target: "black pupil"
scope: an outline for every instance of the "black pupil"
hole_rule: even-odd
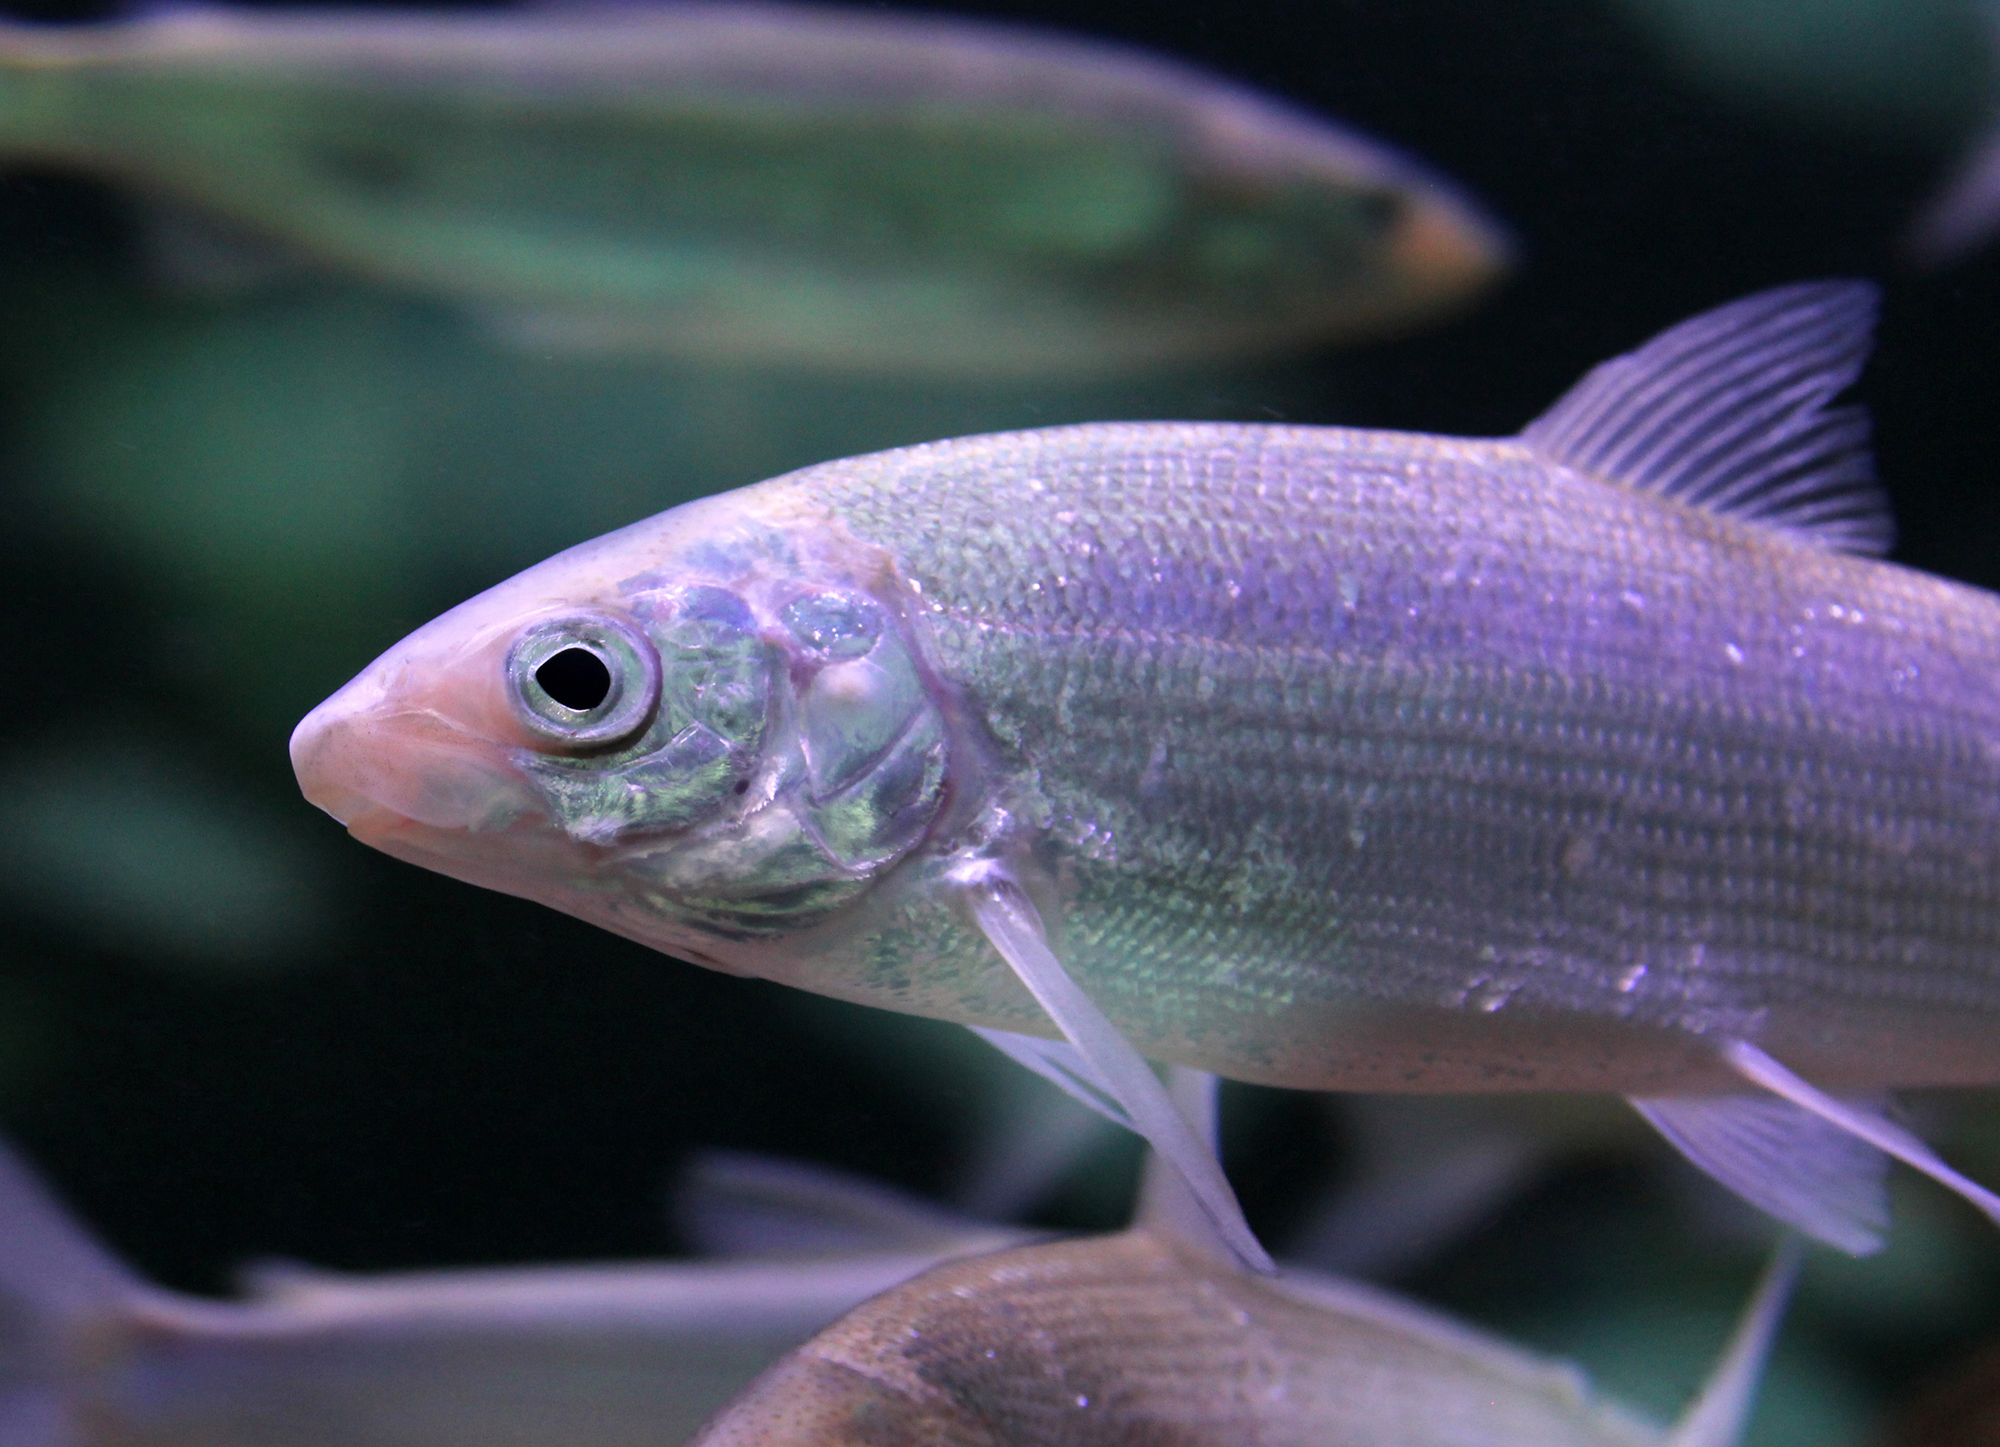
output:
[[[586,712],[599,707],[610,693],[612,682],[610,671],[602,659],[593,652],[580,647],[569,647],[553,655],[536,669],[534,677],[543,690],[558,703],[576,712]]]

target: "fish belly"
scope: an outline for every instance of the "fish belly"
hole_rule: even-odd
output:
[[[2000,1067],[2000,908],[1990,864],[2000,846],[2000,741],[1995,735],[2000,600],[1886,564],[1827,552],[1543,463],[1521,445],[1327,429],[1133,424],[976,439],[812,474],[851,530],[890,549],[923,599],[939,665],[994,758],[994,795],[1018,823],[1061,959],[1143,1050],[1235,1076],[1301,1087],[1685,1089],[1728,1085],[1704,1040],[1754,1038],[1830,1086],[1989,1081]]]

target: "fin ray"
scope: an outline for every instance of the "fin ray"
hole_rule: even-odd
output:
[[[955,1214],[924,1199],[866,1179],[820,1165],[736,1151],[704,1150],[693,1153],[669,1197],[678,1230],[706,1257],[745,1260],[822,1259],[858,1253],[923,1252],[959,1254],[1011,1233]]]
[[[1025,895],[990,868],[963,885],[966,902],[979,927],[1119,1104],[1139,1134],[1178,1170],[1207,1217],[1225,1251],[1248,1269],[1267,1274],[1276,1269],[1249,1227],[1212,1147],[1202,1141],[1146,1061],[1070,976],[1046,942],[1039,917]]]
[[[972,1032],[1017,1063],[1061,1089],[1068,1096],[1125,1129],[1142,1134],[1103,1077],[1077,1047],[1067,1040],[1055,1041],[1001,1030],[972,1026]]]
[[[2000,1196],[1950,1167],[1916,1135],[1875,1110],[1825,1094],[1790,1071],[1765,1052],[1744,1041],[1728,1041],[1722,1047],[1723,1058],[1742,1076],[1830,1125],[1899,1160],[1944,1185],[2000,1225]]]
[[[1767,1361],[1795,1285],[1803,1256],[1803,1240],[1788,1230],[1782,1237],[1723,1352],[1700,1391],[1668,1433],[1661,1447],[1735,1447],[1742,1437],[1752,1411]]]
[[[1829,405],[1858,375],[1866,359],[1877,310],[1877,288],[1863,281],[1828,281],[1772,289],[1702,314],[1591,370],[1520,437],[1544,456],[1604,479],[1768,526],[1819,546],[1866,554],[1886,553],[1894,535],[1886,501],[1874,478],[1866,413],[1855,407]]]
[[[1858,1256],[1878,1251],[1889,1217],[1885,1181],[1887,1160],[1878,1150],[1788,1100],[1762,1095],[1631,1098],[1629,1103],[1694,1165],[1762,1210],[1820,1241]]]

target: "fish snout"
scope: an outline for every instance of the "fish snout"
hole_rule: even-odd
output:
[[[1477,207],[1444,186],[1435,184],[1415,188],[1387,244],[1390,262],[1395,271],[1442,305],[1467,297],[1498,279],[1511,265],[1516,247],[1507,232]]]
[[[499,745],[473,735],[456,722],[430,710],[395,704],[365,675],[314,709],[296,728],[290,740],[290,757],[304,797],[361,836],[405,823],[436,829],[482,831],[500,828],[536,806],[535,795]]]

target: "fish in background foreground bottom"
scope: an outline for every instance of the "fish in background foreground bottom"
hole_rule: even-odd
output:
[[[1863,366],[1877,303],[1873,286],[1833,281],[1771,290],[1691,320],[1592,372],[1517,438],[1469,439],[1327,427],[1125,422],[966,438],[826,464],[678,508],[562,553],[448,612],[398,644],[299,724],[291,752],[305,794],[373,847],[464,880],[532,898],[698,964],[965,1024],[1140,1129],[1185,1175],[1246,1263],[1266,1264],[1213,1157],[1166,1098],[1145,1057],[1290,1088],[1433,1092],[1560,1090],[1625,1094],[1688,1157],[1762,1208],[1843,1249],[1874,1250],[1886,1221],[1885,1151],[2000,1209],[1881,1111],[1884,1089],[2000,1080],[2000,597],[1880,561],[1891,533],[1859,410],[1832,404]]]
[[[1593,1393],[1581,1373],[1383,1292],[1292,1268],[1273,1278],[1242,1271],[1226,1243],[1155,1161],[1137,1226],[1119,1235],[1028,1246],[946,1262],[858,1307],[766,1372],[697,1437],[692,1447],[833,1447],[919,1443],[934,1447],[1171,1442],[1189,1447],[1631,1447],[1730,1447],[1740,1439],[1798,1262],[1796,1237],[1785,1244],[1703,1390],[1673,1428],[1663,1431]],[[1187,1088],[1195,1072],[1180,1072],[1175,1084],[1196,1122],[1205,1114]]]
[[[706,1441],[987,1440],[1130,1441],[1134,1425],[1170,1425],[1188,1444],[1343,1440],[1383,1447],[1731,1447],[1780,1315],[1784,1280],[1767,1284],[1705,1391],[1671,1437],[1591,1392],[1581,1374],[1385,1293],[1301,1271],[1270,1282],[1231,1266],[1226,1246],[1165,1172],[1150,1171],[1140,1229],[1031,1251],[1036,1234],[985,1225],[816,1167],[727,1155],[706,1158],[677,1193],[694,1237],[740,1259],[341,1275],[288,1265],[259,1267],[247,1301],[197,1300],[148,1285],[111,1256],[0,1145],[0,1444],[31,1447],[674,1447],[722,1407]],[[1174,1081],[1196,1120],[1207,1121],[1208,1083],[1185,1071]],[[900,1285],[940,1261],[962,1255],[964,1268]],[[1244,1379],[1286,1389],[1243,1390]]]
[[[12,1153],[0,1144],[0,1443],[7,1447],[603,1447],[675,1447],[762,1369],[848,1309],[952,1254],[987,1251],[1033,1239],[1035,1234],[962,1219],[884,1189],[810,1167],[727,1155],[703,1160],[676,1193],[681,1212],[740,1259],[345,1274],[280,1264],[251,1272],[249,1299],[224,1302],[172,1293],[139,1279],[72,1220]]]

